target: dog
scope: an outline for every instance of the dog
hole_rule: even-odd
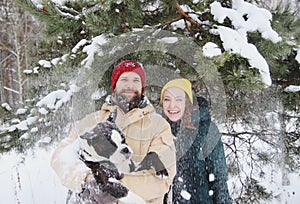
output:
[[[124,173],[128,173],[147,169],[154,169],[157,176],[163,179],[168,178],[168,173],[164,165],[159,158],[156,152],[149,152],[139,164],[135,164],[131,158],[133,151],[126,143],[124,134],[116,124],[115,121],[117,115],[117,111],[115,109],[108,117],[106,121],[99,123],[91,130],[79,136],[79,139],[81,148],[80,155],[81,159],[91,170],[100,188],[119,200],[124,203],[146,203],[143,199],[131,191],[118,180],[123,178]]]

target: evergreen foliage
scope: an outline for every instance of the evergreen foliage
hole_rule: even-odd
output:
[[[289,111],[299,112],[300,97],[299,92],[285,92],[284,88],[290,85],[300,85],[299,62],[295,61],[296,52],[295,48],[299,48],[300,22],[299,18],[287,8],[283,11],[279,8],[273,12],[272,26],[284,39],[277,44],[265,39],[257,32],[248,33],[248,42],[256,46],[269,65],[272,76],[273,85],[266,89],[260,79],[260,74],[258,70],[250,67],[249,60],[237,54],[224,51],[220,37],[209,32],[216,24],[232,28],[232,22],[227,17],[222,25],[215,21],[210,11],[210,4],[215,0],[205,0],[196,2],[185,0],[178,1],[170,0],[161,1],[149,0],[118,0],[66,1],[61,5],[48,1],[44,1],[39,5],[34,4],[31,0],[18,0],[21,6],[42,22],[44,26],[42,30],[45,34],[45,40],[39,43],[39,48],[31,54],[36,59],[57,59],[58,63],[51,63],[51,68],[45,68],[37,63],[32,66],[39,66],[39,73],[29,76],[32,85],[28,91],[28,100],[25,105],[31,114],[18,116],[20,121],[26,120],[30,117],[37,117],[39,121],[33,125],[38,128],[38,133],[29,131],[34,127],[29,125],[29,130],[17,130],[0,132],[0,139],[1,143],[0,152],[8,151],[13,148],[22,152],[38,143],[41,146],[49,144],[41,135],[49,137],[52,142],[63,138],[69,130],[69,124],[91,110],[95,106],[98,110],[103,103],[106,95],[111,94],[110,78],[113,67],[123,59],[130,59],[135,60],[145,65],[154,65],[166,68],[191,80],[196,94],[209,96],[203,82],[203,76],[196,74],[195,70],[183,60],[171,54],[148,50],[132,52],[124,56],[116,51],[114,56],[122,56],[114,58],[109,55],[113,47],[118,45],[117,37],[125,33],[129,33],[136,29],[159,28],[181,34],[192,40],[201,48],[208,42],[214,42],[222,50],[222,54],[210,59],[218,69],[225,87],[227,106],[227,133],[222,133],[230,138],[224,142],[230,151],[228,155],[229,171],[231,175],[238,176],[248,169],[240,164],[241,159],[238,154],[244,150],[239,149],[245,146],[249,153],[243,155],[246,157],[251,156],[252,168],[262,169],[261,165],[271,165],[274,159],[272,152],[265,152],[254,145],[255,141],[260,140],[277,153],[283,150],[276,144],[280,143],[278,138],[283,136],[286,153],[285,161],[291,172],[299,168],[299,129],[287,132],[271,132],[265,118],[266,114],[276,110],[281,120],[282,129],[286,130],[284,124],[293,119],[299,128],[299,116],[292,116]],[[104,53],[91,69],[89,74],[83,77],[80,85],[86,88],[75,94],[73,101],[69,101],[57,111],[46,115],[41,114],[36,106],[37,102],[48,94],[55,90],[62,89],[66,91],[70,89],[70,83],[76,76],[82,67],[81,61],[88,55],[82,50],[84,46],[90,44],[92,39],[102,34],[113,41],[110,46],[102,48]],[[239,197],[233,200],[237,203],[256,203],[273,198],[273,195],[258,182],[259,177],[264,177],[267,172],[261,170],[259,176],[253,175],[247,175],[246,179],[241,178],[243,187]],[[154,85],[146,87],[146,94],[154,105],[159,109],[159,97],[160,87]],[[1,117],[7,123],[13,124],[12,119],[15,115],[7,112],[0,108]],[[251,131],[237,134],[233,125],[241,123],[247,127],[252,127]],[[171,24],[180,19],[184,20],[186,28],[174,30]],[[97,89],[101,93],[101,97],[88,101],[83,101],[96,90],[92,88]],[[224,0],[219,1],[224,7],[231,8],[231,1]],[[173,52],[190,53],[183,44],[180,49]],[[196,14],[201,23],[195,22],[188,14]],[[79,47],[76,51],[72,50],[82,40],[86,40],[85,44]],[[180,5],[187,5],[194,11],[184,11]],[[90,87],[89,80],[97,80],[96,87]],[[164,48],[169,45],[157,43],[157,47]],[[209,75],[211,70],[207,67],[204,74]],[[82,112],[75,113],[71,111],[77,108]],[[30,136],[24,137],[25,132]],[[102,73],[98,75],[97,71]]]

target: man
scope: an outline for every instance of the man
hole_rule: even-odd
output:
[[[176,172],[176,164],[175,151],[172,134],[169,125],[160,115],[156,113],[154,108],[150,103],[146,96],[143,95],[146,81],[145,73],[140,64],[129,60],[125,60],[118,64],[114,69],[112,75],[112,95],[108,96],[100,111],[95,112],[88,115],[83,119],[75,124],[68,138],[62,141],[54,152],[51,163],[53,168],[61,180],[63,185],[72,191],[78,194],[82,193],[84,188],[91,188],[92,185],[86,185],[93,181],[90,169],[76,156],[78,148],[74,148],[77,137],[85,132],[96,124],[104,121],[113,110],[117,109],[117,114],[116,123],[126,136],[126,141],[133,151],[133,155],[132,159],[136,162],[140,162],[149,152],[154,152],[158,154],[160,159],[168,170],[169,179],[161,179],[155,176],[154,170],[144,170],[124,175],[126,176],[120,181],[132,191],[140,196],[148,203],[155,203],[159,204],[163,203],[164,194],[168,191]]]

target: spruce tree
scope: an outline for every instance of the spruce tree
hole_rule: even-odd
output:
[[[39,4],[35,4],[30,0],[18,0],[21,6],[29,11],[38,19],[44,23],[45,40],[41,44],[39,55],[40,59],[50,60],[57,58],[60,63],[52,63],[50,69],[45,69],[40,65],[36,64],[42,73],[38,76],[48,82],[42,87],[37,87],[31,90],[41,95],[40,99],[52,91],[59,89],[70,90],[69,83],[76,75],[82,66],[81,62],[87,57],[84,47],[90,44],[95,37],[103,35],[112,41],[111,45],[102,49],[107,52],[97,59],[101,69],[107,70],[97,85],[102,95],[110,94],[110,76],[113,66],[121,60],[127,58],[133,59],[145,64],[151,64],[166,67],[173,72],[191,80],[196,93],[210,97],[200,74],[195,74],[195,70],[183,60],[169,54],[150,50],[141,52],[134,52],[116,59],[113,64],[109,63],[112,59],[107,54],[113,46],[117,46],[119,37],[123,34],[129,34],[138,29],[160,29],[177,33],[191,40],[201,48],[208,42],[213,42],[222,50],[222,54],[210,59],[220,74],[224,84],[227,104],[227,121],[228,132],[224,132],[226,146],[234,152],[228,156],[229,172],[234,175],[242,174],[245,167],[239,166],[241,160],[237,160],[239,150],[236,144],[244,144],[252,158],[260,158],[259,161],[251,160],[252,168],[259,166],[256,170],[260,168],[262,164],[272,164],[272,156],[269,152],[258,151],[254,146],[253,138],[260,140],[279,152],[280,147],[272,143],[278,143],[278,136],[285,136],[284,141],[285,161],[291,171],[299,168],[299,149],[296,144],[299,140],[299,130],[278,133],[276,139],[269,138],[270,131],[265,127],[265,114],[272,111],[272,105],[282,107],[276,103],[281,100],[284,110],[280,114],[282,124],[289,120],[291,116],[284,111],[290,110],[299,111],[300,94],[283,91],[289,85],[299,85],[299,62],[295,60],[297,46],[299,46],[299,19],[296,14],[287,9],[283,11],[279,10],[273,10],[272,26],[280,35],[283,41],[276,43],[264,39],[259,32],[248,32],[248,42],[256,46],[269,65],[273,83],[271,87],[265,88],[258,70],[251,67],[249,60],[242,56],[224,49],[220,36],[214,34],[210,31],[217,25],[233,28],[232,21],[227,17],[222,24],[216,21],[210,11],[210,6],[213,0],[195,1],[184,0],[180,1],[168,0],[164,1],[140,0],[121,0],[66,1],[61,4],[45,1]],[[38,113],[38,108],[32,108],[32,114],[38,115],[42,122],[40,127],[52,120],[53,124],[45,129],[41,127],[40,132],[49,136],[54,140],[62,138],[67,131],[65,127],[71,121],[70,116],[65,114],[76,101],[69,101],[58,111],[45,116]],[[235,198],[236,203],[246,202],[250,199],[254,202],[271,199],[272,195],[257,181],[258,178],[252,175],[246,175],[246,180],[240,179],[244,188],[239,197]],[[156,93],[156,97],[149,97],[159,110],[159,95],[160,87],[147,87],[149,95]],[[260,126],[261,130],[252,129],[248,132],[237,133],[233,128],[238,123],[251,127]],[[39,137],[34,137],[28,143],[18,144],[24,149],[38,141]],[[233,2],[226,0],[219,1],[223,7],[230,9]],[[96,103],[99,109],[105,97],[101,96],[90,103]],[[182,20],[184,27],[174,30],[173,23]],[[80,42],[85,42],[75,51],[71,50]],[[267,172],[261,170],[258,177],[263,178]],[[183,45],[177,52],[188,52]],[[166,47],[169,45],[161,43],[156,46]],[[209,75],[209,66],[204,73]],[[109,69],[103,67],[107,64],[111,65]],[[198,21],[191,17],[193,15],[197,16]],[[89,80],[82,79],[82,84]],[[97,80],[91,73],[91,78]]]

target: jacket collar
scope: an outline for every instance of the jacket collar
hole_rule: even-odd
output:
[[[110,94],[105,100],[105,102],[101,108],[102,110],[111,112],[115,109],[117,108],[120,111],[125,115],[128,117],[130,117],[130,119],[132,122],[140,119],[146,115],[156,111],[155,110],[153,106],[146,96],[143,95],[142,100],[140,103],[138,108],[135,108],[126,113],[118,106],[114,103],[112,94],[111,96]]]
[[[120,96],[116,96],[110,95],[105,99],[105,103],[112,106],[117,105],[126,113],[132,110],[133,109],[138,108],[142,109],[146,107],[146,106],[150,104],[150,102],[146,96],[142,95],[140,100],[139,98],[138,101],[133,102],[129,103],[125,98],[126,97]],[[118,103],[115,98],[115,97],[118,97]]]

